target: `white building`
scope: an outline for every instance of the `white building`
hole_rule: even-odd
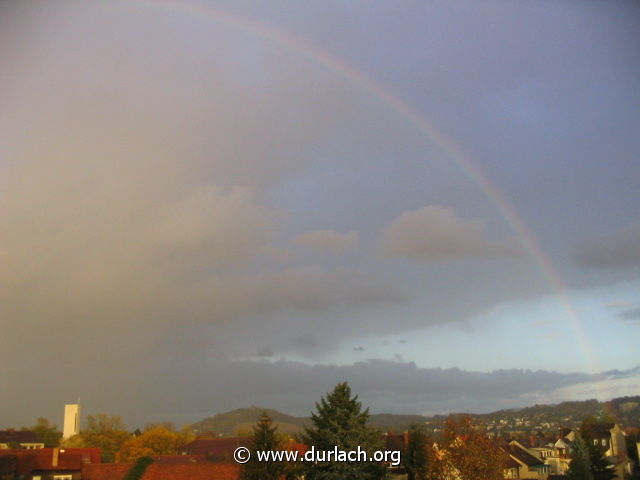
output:
[[[64,417],[63,432],[63,439],[67,439],[73,436],[78,434],[80,431],[80,404],[66,404],[65,407]]]

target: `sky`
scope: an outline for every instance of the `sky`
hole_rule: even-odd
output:
[[[31,425],[41,415],[61,424],[64,404],[81,398],[84,413],[120,414],[131,428],[153,421],[191,422],[230,409],[255,405],[304,416],[337,382],[348,381],[363,403],[377,413],[485,412],[542,403],[640,394],[640,63],[639,4],[625,1],[513,1],[487,0],[364,2],[94,0],[90,2],[4,1],[0,7],[0,354],[1,428]]]

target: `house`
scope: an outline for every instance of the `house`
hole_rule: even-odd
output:
[[[610,423],[594,423],[583,426],[582,433],[585,440],[602,449],[606,457],[617,457],[626,456],[626,445],[624,432],[618,424]]]
[[[140,480],[240,480],[241,466],[236,464],[218,463],[153,463],[147,467]],[[89,464],[82,469],[82,480],[122,480],[133,466],[133,464]]]
[[[617,424],[600,422],[601,423],[594,423],[583,426],[582,433],[585,440],[603,451],[605,457],[613,467],[616,474],[616,479],[622,480],[631,473],[632,467],[632,463],[627,457],[627,451],[625,435],[621,427]]]
[[[18,431],[12,429],[8,430],[4,430],[0,431],[0,450],[15,449],[20,449],[31,450],[44,448],[44,443],[35,432],[27,431]]]
[[[550,471],[550,467],[521,444],[514,440],[502,448],[509,457],[507,467],[506,478],[529,479],[546,479]]]
[[[101,451],[97,448],[69,448],[65,449],[55,448],[43,448],[35,450],[8,450],[0,451],[0,458],[5,457],[15,458],[12,477],[27,480],[80,480],[83,466],[101,462]]]
[[[520,463],[507,454],[504,462],[503,473],[505,479],[517,479],[521,477],[519,477]]]
[[[542,458],[546,464],[550,466],[550,473],[557,475],[564,475],[568,470],[571,459],[573,441],[575,440],[575,432],[571,431],[557,440],[550,448],[551,452],[546,451],[544,459]]]

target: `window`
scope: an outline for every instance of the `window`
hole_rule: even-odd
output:
[[[53,480],[72,480],[72,478],[73,478],[71,474],[65,474],[63,475],[53,475]],[[35,480],[35,476],[34,479]]]

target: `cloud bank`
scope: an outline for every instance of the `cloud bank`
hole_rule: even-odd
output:
[[[634,225],[620,231],[598,237],[583,244],[577,252],[575,256],[578,265],[586,268],[599,269],[626,269],[640,266],[640,227]]]
[[[459,217],[452,208],[436,205],[405,212],[386,226],[382,234],[381,245],[383,254],[390,257],[402,257],[423,262],[435,262],[447,260],[466,258],[484,258],[507,257],[516,256],[519,252],[518,247],[512,243],[491,241],[485,236],[483,224],[477,220],[466,220]]]
[[[315,230],[301,234],[294,239],[294,243],[298,245],[313,249],[322,253],[332,253],[336,254],[341,253],[347,250],[356,248],[359,243],[359,235],[354,231],[349,231],[345,233],[341,233],[331,230]]]

